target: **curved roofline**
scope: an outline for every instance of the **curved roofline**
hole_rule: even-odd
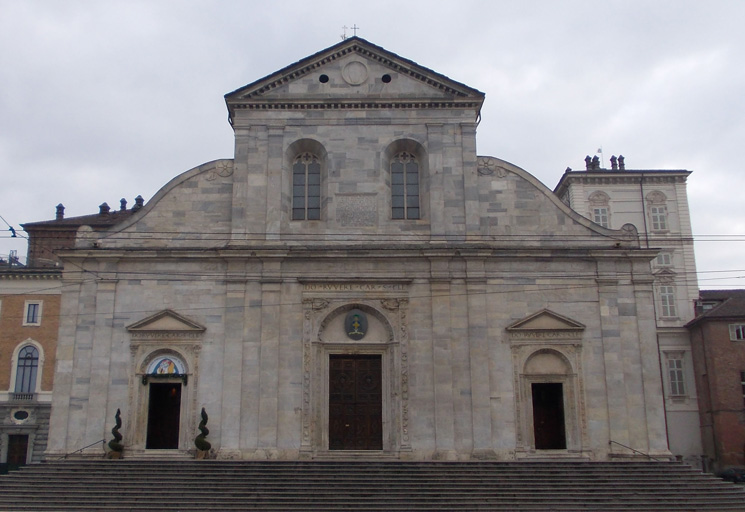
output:
[[[490,158],[503,165],[504,169],[517,175],[529,182],[540,192],[573,220],[579,224],[598,234],[615,240],[620,243],[628,243],[630,239],[628,231],[605,228],[578,213],[561,201],[555,193],[533,175],[520,167],[500,158],[486,155],[479,155],[479,158]],[[634,239],[634,245],[639,248],[640,245],[638,234]]]
[[[176,176],[159,189],[153,197],[139,210],[133,214],[126,220],[113,226],[109,229],[95,232],[96,238],[102,240],[114,234],[122,231],[137,223],[143,218],[171,191],[188,180],[203,173],[214,170],[219,162],[228,162],[233,163],[235,159],[229,158],[224,159],[217,159],[200,165],[184,172]]]

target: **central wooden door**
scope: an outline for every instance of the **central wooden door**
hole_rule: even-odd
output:
[[[382,450],[382,412],[381,355],[330,355],[329,368],[329,450]]]

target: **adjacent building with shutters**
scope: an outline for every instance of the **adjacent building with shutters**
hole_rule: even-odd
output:
[[[691,223],[687,197],[687,179],[691,172],[686,170],[653,170],[629,165],[623,156],[610,158],[610,168],[601,168],[600,158],[586,156],[585,170],[566,170],[555,188],[555,193],[569,206],[601,226],[618,229],[627,224],[632,224],[638,229],[641,246],[656,250],[656,255],[651,261],[652,285],[654,292],[653,308],[665,396],[665,408],[670,449],[674,455],[697,467],[701,466],[703,450],[699,433],[699,406],[689,333],[684,325],[694,318],[694,304],[698,297],[698,289]]]

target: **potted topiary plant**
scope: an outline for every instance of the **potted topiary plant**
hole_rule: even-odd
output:
[[[206,426],[208,419],[204,406],[201,411],[201,419],[199,426],[200,434],[195,438],[194,442],[197,449],[196,456],[197,459],[203,459],[207,458],[212,445],[205,439],[209,433],[209,431]]]
[[[108,444],[110,450],[107,454],[107,458],[116,459],[121,458],[124,446],[121,442],[123,436],[118,432],[122,425],[120,415],[120,411],[118,408],[115,417],[116,422],[115,426],[111,431],[114,438]]]

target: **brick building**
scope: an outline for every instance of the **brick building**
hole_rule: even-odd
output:
[[[53,269],[32,269],[20,267],[0,268],[0,463],[14,465],[41,461],[46,450],[55,362],[56,345],[59,325],[61,271]]]
[[[46,221],[26,223],[22,226],[28,237],[27,267],[36,268],[59,267],[58,251],[74,247],[78,229],[85,225],[85,230],[96,231],[104,230],[124,220],[143,206],[144,202],[143,197],[139,196],[135,200],[135,204],[131,209],[127,209],[127,203],[126,199],[120,199],[120,209],[112,211],[107,203],[101,203],[98,214],[86,215],[66,218],[64,214],[65,208],[62,204],[57,205],[55,219]]]
[[[696,303],[697,317],[686,325],[690,332],[694,366],[699,398],[701,430],[705,454],[713,469],[723,469],[733,466],[745,467],[745,290],[702,290]]]

